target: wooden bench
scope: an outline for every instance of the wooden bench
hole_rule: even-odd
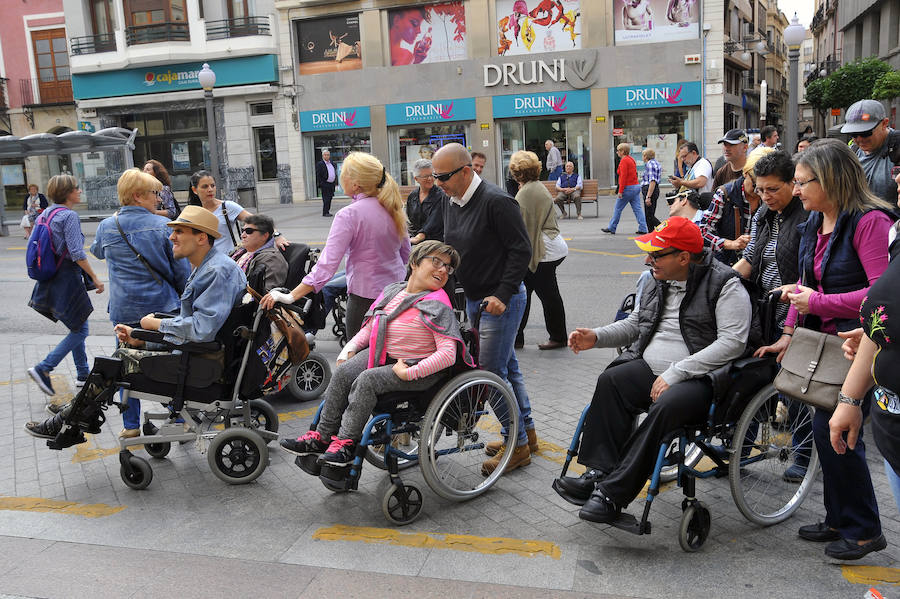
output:
[[[611,194],[613,190],[605,188],[601,191],[599,188],[598,181],[594,179],[585,179],[583,183],[581,198],[582,205],[593,203],[595,206],[595,217],[599,217],[599,196],[602,195],[606,196]],[[541,181],[550,193],[554,200],[559,192],[556,188],[556,181]],[[575,202],[568,201],[566,204],[566,216],[571,218],[571,207]]]
[[[400,185],[399,188],[402,201],[406,201],[410,193],[418,188],[418,185]]]

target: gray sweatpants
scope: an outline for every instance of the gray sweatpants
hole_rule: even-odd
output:
[[[351,439],[357,442],[361,439],[363,430],[377,402],[377,395],[391,391],[414,391],[427,389],[436,383],[442,373],[436,373],[423,378],[410,381],[403,381],[392,371],[392,366],[388,365],[367,369],[368,357],[367,347],[336,368],[325,394],[324,404],[316,430],[323,438],[328,439],[337,432],[338,438]]]

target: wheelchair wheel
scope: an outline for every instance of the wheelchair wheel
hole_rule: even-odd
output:
[[[208,462],[213,473],[224,482],[231,484],[246,484],[256,479],[265,469],[268,463],[268,449],[263,439],[254,430],[243,428],[229,428],[214,437],[208,448]]]
[[[299,401],[309,401],[317,398],[326,390],[331,378],[331,369],[327,359],[321,353],[311,351],[305,360],[291,368],[289,380],[287,387],[291,395]]]
[[[163,459],[168,455],[171,449],[171,443],[167,442],[163,443],[148,443],[144,445],[144,448],[151,457],[158,459]]]
[[[391,440],[391,445],[395,448],[409,455],[417,454],[419,449],[419,441],[416,435],[409,433],[395,435]],[[383,470],[387,469],[384,459],[384,445],[371,445],[367,447],[365,457],[366,461],[378,468]],[[399,470],[404,470],[416,465],[417,460],[410,460],[402,458],[398,458],[398,466]],[[379,423],[375,428],[376,432],[379,428],[383,428],[383,424]]]
[[[699,550],[705,542],[708,537],[711,526],[711,517],[708,508],[701,502],[697,501],[685,506],[680,524],[679,533],[679,543],[682,549],[687,552],[695,552]]]
[[[456,376],[445,384],[431,402],[423,419],[419,450],[422,474],[430,488],[441,497],[454,501],[463,501],[480,495],[495,483],[502,474],[511,457],[512,452],[505,452],[499,466],[486,478],[481,471],[484,455],[485,440],[481,436],[490,437],[499,433],[503,424],[507,424],[509,438],[516,439],[518,430],[518,406],[510,388],[495,374],[480,370],[474,370]]]
[[[703,451],[693,443],[689,443],[684,453],[684,465],[693,468],[703,458]],[[678,474],[678,464],[671,464],[673,465],[663,467],[660,471],[660,481],[663,483],[672,481],[676,479]],[[635,429],[646,416],[646,414],[641,414],[635,421]],[[670,444],[669,452],[667,452],[667,458],[672,451],[674,446]]]
[[[740,444],[740,459],[732,459],[729,468],[729,478],[732,495],[738,508],[747,519],[757,524],[766,526],[784,521],[799,507],[810,491],[818,468],[818,458],[812,436],[813,408],[789,397],[780,395],[770,383],[755,395],[739,419],[733,436],[735,448]],[[796,461],[808,461],[806,473],[800,482],[785,481],[784,472]],[[796,444],[793,439],[795,435],[799,437]]]
[[[390,522],[396,525],[404,525],[409,524],[416,520],[422,511],[423,499],[421,492],[417,487],[409,485],[393,484],[387,476],[379,485],[377,493],[381,498],[381,506],[384,517]]]
[[[280,423],[277,412],[274,409],[267,401],[259,399],[254,399],[250,401],[250,428],[255,429],[262,429],[274,433],[278,432]],[[230,414],[228,423],[229,427],[240,427],[244,426],[242,409],[238,408]]]
[[[120,476],[125,484],[131,489],[140,490],[147,488],[151,482],[153,477],[152,469],[150,465],[145,459],[135,456],[129,456],[128,461],[133,470],[131,474],[128,473],[124,465],[120,466]]]

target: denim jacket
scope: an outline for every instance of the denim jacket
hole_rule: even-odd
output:
[[[176,260],[172,253],[172,246],[168,238],[171,231],[166,225],[167,219],[138,206],[122,206],[119,211],[119,224],[130,242],[162,277],[162,282],[157,282],[124,241],[112,216],[100,223],[90,250],[96,258],[107,261],[110,285],[108,310],[110,319],[113,323],[137,323],[143,316],[153,312],[175,312],[178,308],[178,299],[190,272],[190,263],[185,259]]]
[[[233,260],[213,247],[198,267],[191,273],[180,299],[181,303],[180,312],[175,318],[163,319],[158,329],[165,334],[164,338],[167,342],[179,344],[189,341],[196,342],[204,342],[213,341],[230,314],[232,309],[239,301],[246,288],[247,283],[245,275]]]

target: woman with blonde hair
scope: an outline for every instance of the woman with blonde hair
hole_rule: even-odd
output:
[[[54,322],[61,321],[70,332],[38,365],[28,369],[28,374],[46,395],[55,395],[49,374],[71,352],[75,363],[77,379],[76,386],[83,385],[89,373],[85,342],[88,332],[88,317],[94,309],[86,291],[89,284],[98,293],[103,293],[104,285],[89,264],[84,248],[84,236],[81,230],[79,216],[72,208],[81,201],[81,191],[76,179],[70,175],[56,175],[48,181],[47,191],[51,204],[38,218],[37,224],[46,223],[50,230],[54,253],[58,258],[58,267],[54,276],[48,280],[35,282],[29,305],[39,313]]]
[[[157,213],[158,200],[165,186],[153,174],[133,168],[125,171],[118,180],[117,190],[121,207],[116,214],[103,220],[99,225],[90,251],[98,259],[107,261],[110,284],[108,314],[112,323],[137,327],[143,315],[159,312],[178,312],[181,303],[179,299],[191,270],[190,263],[185,259],[175,260],[169,236],[172,230],[166,226],[170,219]],[[140,401],[132,398],[122,416],[124,427],[119,437],[128,438],[140,435]]]
[[[351,203],[337,212],[319,261],[302,282],[288,294],[274,290],[269,292],[261,301],[262,307],[271,308],[275,302],[292,303],[309,294],[320,291],[336,272],[345,255],[347,259],[346,267],[348,298],[346,321],[348,339],[352,338],[361,328],[364,315],[380,292],[389,284],[404,279],[411,246],[407,231],[406,215],[397,183],[375,156],[361,152],[351,152],[343,162],[340,178],[341,187],[352,199]]]
[[[542,302],[545,324],[549,337],[548,341],[537,346],[542,350],[554,349],[566,347],[568,334],[565,321],[565,311],[556,276],[556,269],[567,256],[568,248],[559,231],[556,212],[551,194],[540,181],[541,162],[535,153],[528,151],[517,151],[510,158],[509,169],[512,176],[521,186],[515,198],[520,208],[531,243],[532,255],[524,280],[526,291],[526,307],[519,326],[515,344],[517,348],[524,347],[524,332],[530,312],[532,290]]]
[[[882,275],[888,264],[888,249],[885,242],[894,220],[889,211],[893,206],[870,192],[859,160],[845,144],[833,139],[816,141],[796,158],[792,193],[799,195],[803,208],[811,213],[807,221],[799,226],[800,240],[798,253],[800,280],[787,296],[791,304],[781,337],[774,344],[761,348],[757,353],[775,353],[780,361],[791,342],[795,327],[800,326],[831,334],[853,330],[859,326],[859,309],[872,284]],[[832,450],[829,427],[830,413],[817,409],[813,419],[813,439],[821,462],[826,514],[824,521],[800,527],[798,536],[809,541],[830,542],[824,552],[831,558],[853,560],[886,547],[861,432],[854,451],[839,455]],[[862,397],[844,398],[861,407],[863,419],[869,414],[871,392]]]

